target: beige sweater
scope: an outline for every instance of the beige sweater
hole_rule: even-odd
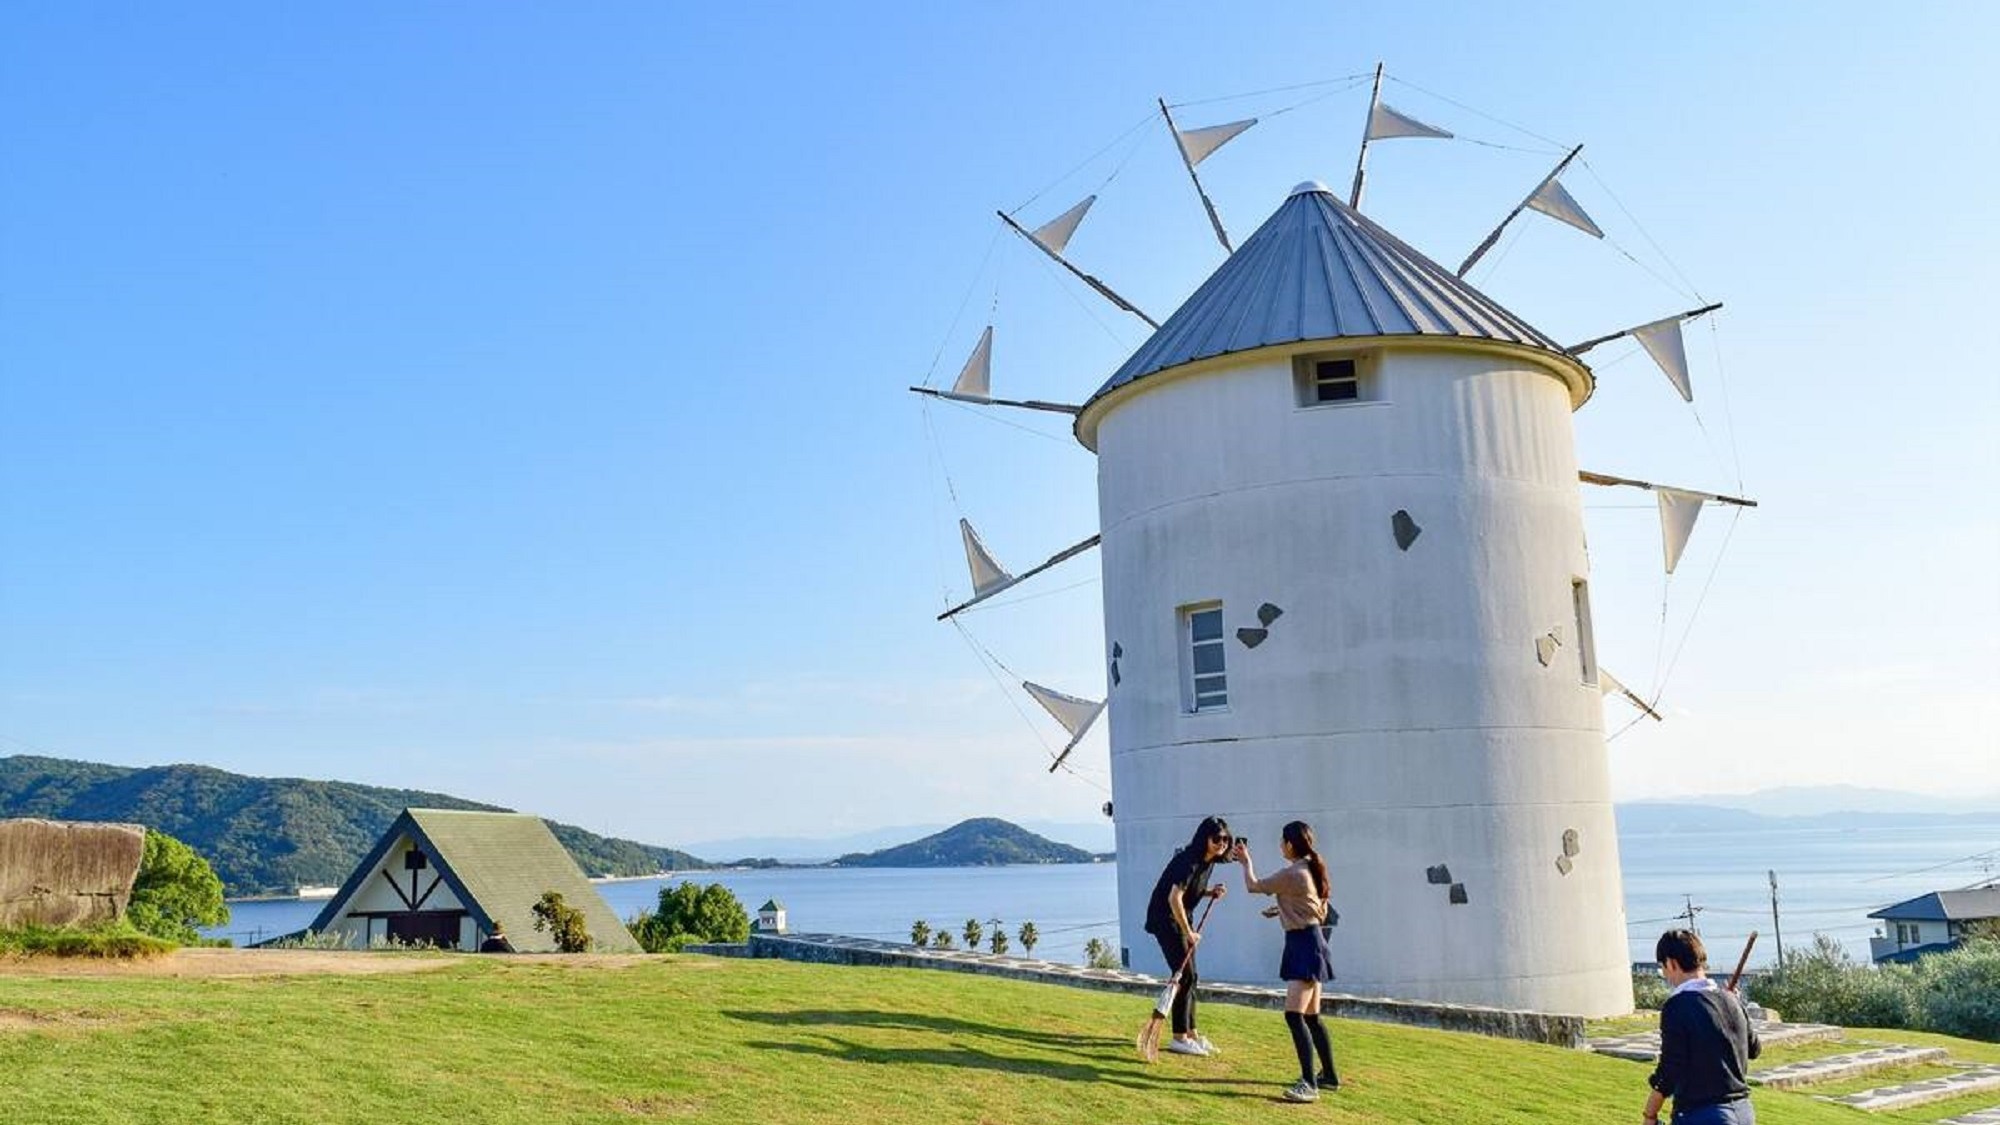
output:
[[[1307,860],[1300,859],[1262,880],[1253,878],[1250,868],[1245,868],[1245,885],[1248,892],[1275,895],[1282,927],[1288,931],[1318,926],[1324,921],[1327,911],[1326,902],[1319,897]]]

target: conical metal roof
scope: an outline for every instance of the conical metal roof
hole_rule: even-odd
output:
[[[1096,426],[1092,408],[1103,397],[1152,374],[1199,360],[1271,346],[1309,341],[1393,337],[1447,338],[1510,345],[1552,354],[1570,374],[1576,402],[1589,394],[1589,371],[1553,340],[1337,198],[1322,184],[1308,183],[1297,186],[1283,205],[1222,265],[1086,403],[1078,423],[1079,436],[1091,445]]]

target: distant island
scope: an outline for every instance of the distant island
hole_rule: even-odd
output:
[[[300,886],[339,885],[404,807],[510,811],[448,795],[332,781],[252,777],[194,764],[136,768],[26,755],[0,758],[0,816],[136,823],[168,833],[188,843],[212,862],[230,897],[291,894]],[[706,861],[676,849],[600,836],[575,826],[547,821],[552,832],[589,876],[642,876],[664,871],[708,868]]]
[[[1082,849],[1054,841],[998,818],[973,818],[912,842],[875,851],[850,853],[831,861],[830,867],[955,867],[1030,864],[1077,864],[1098,862],[1104,858]]]

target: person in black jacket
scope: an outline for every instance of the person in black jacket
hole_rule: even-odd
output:
[[[1699,936],[1689,929],[1665,932],[1656,944],[1656,958],[1671,992],[1660,1013],[1660,1051],[1644,1113],[1644,1125],[1657,1125],[1659,1112],[1666,1098],[1673,1098],[1672,1125],[1754,1125],[1755,1116],[1746,1079],[1749,1060],[1759,1057],[1761,1045],[1744,1006],[1735,995],[1706,977],[1706,952]]]
[[[1176,851],[1159,876],[1148,902],[1145,930],[1156,938],[1170,973],[1181,968],[1181,983],[1174,1000],[1171,1013],[1174,1038],[1165,1048],[1172,1053],[1202,1056],[1216,1053],[1216,1047],[1196,1028],[1195,1003],[1196,971],[1193,951],[1200,939],[1191,913],[1203,898],[1220,899],[1225,893],[1223,886],[1207,886],[1213,864],[1226,858],[1234,842],[1227,823],[1216,815],[1201,820],[1188,845]]]

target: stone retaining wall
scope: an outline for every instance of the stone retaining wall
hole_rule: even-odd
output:
[[[136,825],[65,822],[36,819],[0,820],[0,929],[26,925],[62,926],[112,921],[124,915],[143,856],[145,829]]]
[[[1154,996],[1165,984],[1160,978],[1124,970],[1098,970],[1070,964],[958,950],[942,950],[835,935],[757,933],[744,944],[691,945],[685,952],[723,956],[782,959],[809,963],[941,970],[1145,996]],[[1583,1047],[1585,1022],[1582,1017],[1326,993],[1321,1010],[1331,1016],[1487,1035],[1571,1048]],[[1285,992],[1277,988],[1202,982],[1197,995],[1208,1001],[1282,1010]]]

